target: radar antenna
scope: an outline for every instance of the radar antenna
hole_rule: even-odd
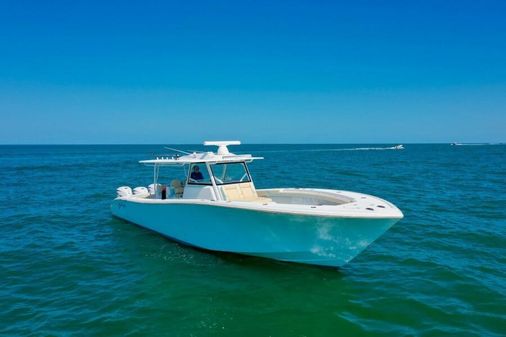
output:
[[[204,141],[204,145],[207,146],[218,146],[218,149],[217,154],[220,155],[226,155],[230,154],[229,150],[228,150],[227,146],[232,145],[239,145],[242,143],[239,141]]]

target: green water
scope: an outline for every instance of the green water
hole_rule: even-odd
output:
[[[266,160],[252,164],[250,168],[258,187],[315,187],[351,190],[376,195],[395,203],[406,217],[348,265],[339,270],[284,263],[228,254],[212,254],[179,245],[156,234],[111,217],[109,207],[118,185],[149,185],[152,171],[135,162],[164,152],[162,146],[74,146],[0,147],[0,175],[2,190],[0,197],[0,335],[115,336],[167,335],[178,336],[505,336],[506,329],[506,146],[451,147],[447,145],[407,145],[404,151],[348,150],[353,145],[255,145],[239,147],[239,151],[265,156]]]

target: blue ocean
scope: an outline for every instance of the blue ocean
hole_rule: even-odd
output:
[[[339,270],[287,263],[231,254],[206,252],[181,245],[149,231],[112,217],[109,206],[119,185],[146,186],[152,182],[152,168],[140,165],[137,161],[170,153],[162,145],[0,146],[0,336],[319,336],[506,336],[506,145],[465,146],[405,144],[405,150],[386,149],[396,144],[307,145],[242,145],[232,149],[237,153],[249,153],[266,158],[249,165],[257,188],[282,187],[305,187],[349,190],[375,195],[392,202],[402,210],[405,217],[349,264]],[[196,151],[205,149],[199,145],[173,145],[184,150]]]

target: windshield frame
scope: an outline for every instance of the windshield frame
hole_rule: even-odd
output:
[[[187,181],[187,185],[192,185],[209,186],[213,185],[212,182],[211,172],[209,172],[208,167],[205,162],[194,162],[196,163],[191,163],[188,167]],[[206,172],[209,177],[209,181],[201,182],[199,182],[191,178],[192,168],[196,165],[200,166],[199,167],[199,171],[202,166],[205,167]]]
[[[249,170],[247,165],[245,161],[235,161],[233,162],[227,162],[215,163],[210,165],[212,176],[217,186],[233,184],[250,183],[252,182],[252,178]],[[222,180],[218,177],[217,177],[214,171],[214,167],[218,165],[229,165],[232,164],[242,164],[243,167],[248,179],[243,181],[232,181],[219,183],[216,179]]]

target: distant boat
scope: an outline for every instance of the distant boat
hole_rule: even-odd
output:
[[[393,146],[392,149],[395,150],[403,150],[405,149],[403,145],[401,144],[395,146]]]

